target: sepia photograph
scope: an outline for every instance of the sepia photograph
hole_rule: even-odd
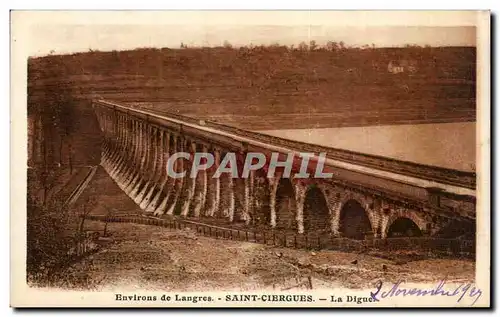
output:
[[[11,305],[15,307],[490,307],[489,98],[490,12],[483,11],[11,11],[12,83],[11,122],[12,142],[11,209]]]

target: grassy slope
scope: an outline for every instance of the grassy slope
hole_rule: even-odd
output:
[[[210,48],[188,49],[143,49],[119,52],[93,52],[29,59],[29,83],[33,90],[33,100],[37,99],[48,85],[58,85],[80,98],[98,97],[133,103],[143,102],[158,109],[218,120],[240,126],[250,126],[254,129],[295,128],[398,123],[410,121],[426,122],[445,121],[475,121],[475,49],[459,47],[443,48],[385,48],[362,50],[355,49],[333,52],[323,50],[309,51],[289,50],[282,47],[266,48],[259,47],[251,49]],[[419,63],[416,75],[387,73],[387,63],[394,59],[410,59]]]

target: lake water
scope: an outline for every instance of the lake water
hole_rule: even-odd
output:
[[[424,164],[443,167],[465,171],[475,171],[476,137],[476,122],[459,122],[456,123],[418,124],[357,127],[306,129],[278,130],[257,131],[258,132],[294,140],[330,147],[344,149],[364,153],[382,156]]]

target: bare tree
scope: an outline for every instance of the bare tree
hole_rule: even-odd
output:
[[[309,49],[312,51],[316,50],[318,47],[318,45],[316,41],[315,40],[311,40],[309,43]]]
[[[326,45],[326,49],[329,51],[335,52],[339,50],[339,46],[337,42],[332,41],[328,41]]]
[[[298,46],[298,49],[301,51],[305,51],[309,49],[309,48],[308,44],[304,42],[300,42]]]

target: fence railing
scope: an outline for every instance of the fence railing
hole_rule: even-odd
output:
[[[157,218],[141,216],[116,216],[88,215],[86,219],[110,222],[125,222],[159,226],[171,229],[183,229],[188,228],[195,231],[200,235],[214,238],[257,243],[279,247],[316,250],[330,250],[360,252],[371,250],[390,251],[408,251],[429,252],[447,255],[457,255],[472,258],[475,254],[475,240],[451,239],[428,237],[405,237],[378,239],[355,240],[347,238],[341,238],[328,235],[319,235],[297,234],[288,232],[276,231],[271,232],[222,227],[182,219],[168,218]]]

